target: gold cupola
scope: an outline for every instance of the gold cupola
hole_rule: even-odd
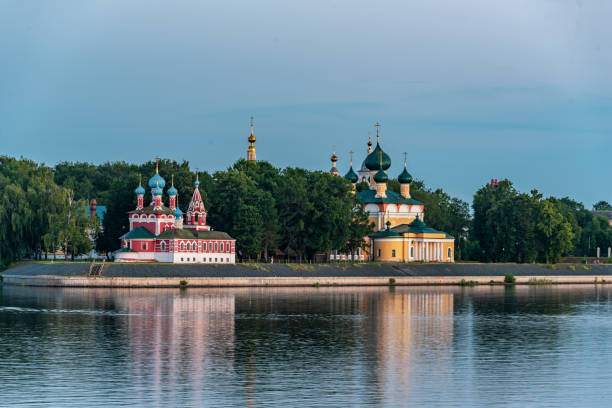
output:
[[[251,121],[250,126],[251,127],[250,134],[248,140],[250,144],[247,150],[247,160],[250,161],[255,161],[256,159],[256,150],[254,144],[256,141],[256,139],[254,135],[253,117],[250,117]]]

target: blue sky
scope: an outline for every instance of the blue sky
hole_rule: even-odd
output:
[[[408,152],[408,167],[413,176],[471,202],[474,191],[492,178],[510,178],[523,192],[536,188],[546,195],[571,196],[589,206],[601,199],[612,201],[612,65],[612,4],[608,1],[556,1],[552,0],[476,1],[263,1],[251,2],[66,0],[20,2],[0,0],[0,154],[23,156],[52,165],[60,161],[144,161],[159,156],[188,161],[207,172],[225,168],[246,153],[250,115],[254,115],[258,157],[276,165],[328,170],[331,152],[335,145],[342,174],[348,169],[348,151],[354,150],[357,164],[363,159],[369,131],[375,134],[374,123],[381,121],[382,145],[394,161],[389,175],[399,175],[404,150]]]

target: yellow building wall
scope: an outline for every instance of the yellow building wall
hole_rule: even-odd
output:
[[[434,255],[434,248],[433,243],[420,241],[419,238],[442,238],[439,234],[425,234],[425,237],[422,236],[418,238],[414,237],[409,237],[394,239],[375,239],[373,247],[373,257],[375,261],[408,262],[410,257],[410,238],[414,239],[414,255],[417,259],[419,255],[418,249],[425,244],[428,248],[427,250],[430,261]],[[443,241],[441,247],[442,255],[442,260],[435,262],[454,262],[454,241]],[[448,251],[449,247],[451,251],[451,256],[449,260],[448,256]],[[395,250],[395,256],[393,256],[393,250]]]

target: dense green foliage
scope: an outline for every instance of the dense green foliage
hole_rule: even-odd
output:
[[[424,203],[425,207],[425,220],[428,226],[446,232],[455,237],[456,255],[457,260],[467,259],[466,247],[468,244],[467,240],[470,223],[470,211],[469,204],[457,198],[450,196],[441,189],[432,190],[426,187],[423,181],[417,180],[410,183],[410,189],[411,197]],[[396,179],[388,181],[388,188],[399,193],[400,186]]]
[[[237,239],[237,249],[239,257],[251,259],[267,259],[278,251],[298,257],[312,259],[316,253],[327,253],[333,248],[343,248],[353,251],[365,244],[363,238],[372,231],[367,216],[351,191],[350,182],[323,172],[289,168],[280,170],[265,162],[249,162],[240,159],[229,169],[211,174],[199,173],[201,194],[208,212],[208,223],[215,229],[225,231]],[[147,182],[152,175],[155,163],[149,162],[140,166],[123,163],[106,163],[96,168],[80,163],[60,163],[56,177],[57,182],[64,182],[76,190],[75,196],[86,198],[96,198],[98,202],[107,206],[103,232],[98,240],[98,249],[111,252],[119,247],[119,237],[129,230],[127,212],[135,208],[136,200],[133,191],[138,184],[138,173],[142,174],[143,185],[148,191]],[[174,174],[174,184],[179,192],[179,205],[184,212],[187,208],[194,189],[195,176],[186,162],[180,163],[162,159],[159,163],[160,175],[165,178],[168,187]],[[103,181],[83,180],[88,177],[99,177]],[[148,193],[146,201],[150,200]]]
[[[367,216],[347,181],[324,172],[293,168],[279,169],[266,162],[238,160],[231,168],[211,174],[199,172],[201,194],[208,212],[208,223],[215,229],[225,231],[237,239],[238,256],[244,259],[264,259],[281,254],[310,259],[321,253],[336,249],[352,253],[365,246],[364,238],[372,231]],[[59,249],[73,255],[89,251],[91,244],[86,231],[97,233],[97,227],[84,215],[87,201],[94,198],[107,209],[102,232],[97,240],[98,250],[109,252],[119,248],[119,236],[128,231],[127,213],[136,207],[135,189],[140,174],[147,193],[145,205],[151,200],[147,182],[156,168],[153,161],[139,165],[117,162],[98,165],[64,162],[54,169],[26,160],[0,157],[0,262],[6,264],[26,256],[40,258],[42,253]],[[450,196],[440,189],[432,190],[421,181],[411,182],[411,196],[425,204],[425,221],[429,226],[449,233],[456,238],[456,259],[490,262],[554,262],[563,256],[595,256],[597,246],[605,253],[612,244],[612,228],[605,217],[595,215],[579,203],[567,198],[544,198],[535,190],[528,194],[518,192],[507,179],[494,186],[487,185],[478,190],[474,197],[471,216],[468,203]],[[179,192],[178,201],[180,208],[185,212],[191,199],[196,175],[187,162],[160,160],[159,171],[166,180],[166,190],[173,182]],[[592,207],[597,210],[609,210],[610,204],[601,200]],[[399,193],[398,180],[389,180],[388,188]],[[368,187],[358,183],[357,192]]]
[[[552,197],[545,199],[534,189],[530,194],[518,193],[509,180],[502,180],[496,185],[487,185],[478,190],[474,196],[473,207],[474,214],[470,237],[470,258],[486,262],[557,262],[561,256],[595,256],[597,247],[607,250],[612,244],[612,230],[606,218],[594,215],[585,209],[583,205],[568,198],[559,199]]]
[[[91,243],[87,233],[88,228],[96,233],[96,225],[86,217],[86,202],[74,200],[72,190],[58,186],[54,181],[54,174],[51,168],[23,159],[19,160],[2,156],[0,160],[0,264],[6,264],[27,256],[40,259],[43,252],[54,252],[61,247],[66,255],[74,255],[90,251]]]

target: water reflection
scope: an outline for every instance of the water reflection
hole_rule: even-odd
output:
[[[369,288],[189,289],[185,291],[166,289],[72,289],[1,287],[0,300],[0,381],[3,385],[3,404],[68,406],[99,405],[186,406],[266,405],[281,406],[300,404],[337,406],[364,405],[487,406],[493,394],[507,406],[541,405],[541,401],[556,405],[604,406],[596,391],[612,385],[612,351],[611,292],[607,286],[520,287],[512,288]],[[577,385],[594,393],[577,397]]]

